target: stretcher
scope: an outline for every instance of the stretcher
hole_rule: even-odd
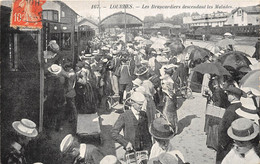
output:
[[[83,140],[93,140],[98,141],[101,145],[102,141],[101,138],[100,117],[97,113],[93,113],[95,114],[78,114],[77,119],[77,125],[76,132],[80,139]]]

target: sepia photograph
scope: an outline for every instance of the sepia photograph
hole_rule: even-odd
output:
[[[1,164],[260,164],[260,12],[260,4],[259,0],[148,0],[0,0],[1,49],[0,53],[1,121],[0,155]]]

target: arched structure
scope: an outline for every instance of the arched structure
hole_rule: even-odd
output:
[[[141,27],[143,25],[143,21],[139,18],[131,14],[122,12],[118,12],[113,14],[109,16],[108,16],[101,21],[100,23],[100,27],[105,28],[115,28],[113,27],[125,28],[125,23],[127,28]]]

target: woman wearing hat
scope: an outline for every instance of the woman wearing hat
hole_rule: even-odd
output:
[[[23,119],[20,121],[16,121],[12,123],[13,128],[15,131],[15,133],[11,136],[13,139],[9,148],[9,152],[8,152],[7,156],[5,156],[3,161],[1,161],[5,164],[27,164],[27,162],[24,155],[24,147],[28,144],[31,139],[35,138],[38,134],[38,132],[36,128],[36,124],[32,121],[28,119]]]
[[[156,106],[153,97],[156,91],[154,87],[154,85],[149,79],[149,75],[148,68],[146,67],[140,67],[137,72],[136,74],[138,77],[142,82],[141,86],[145,88],[145,94],[144,94],[147,101],[146,112],[148,119],[148,123],[150,126],[150,123],[154,120],[156,112]]]
[[[259,132],[259,126],[257,125],[252,121],[248,119],[244,118],[240,118],[234,121],[233,121],[227,132],[228,136],[233,139],[234,145],[233,143],[234,146],[227,155],[226,155],[221,164],[258,164],[260,163],[260,159],[256,152],[256,147],[254,139],[258,136]],[[259,141],[258,139],[257,144]]]

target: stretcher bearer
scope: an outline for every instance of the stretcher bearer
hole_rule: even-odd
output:
[[[78,142],[77,138],[74,137],[70,134],[69,134],[65,136],[60,145],[60,151],[64,154],[72,156],[74,159],[75,157],[73,164],[99,164],[102,159],[104,156],[100,150],[95,146],[90,144],[80,143]]]

